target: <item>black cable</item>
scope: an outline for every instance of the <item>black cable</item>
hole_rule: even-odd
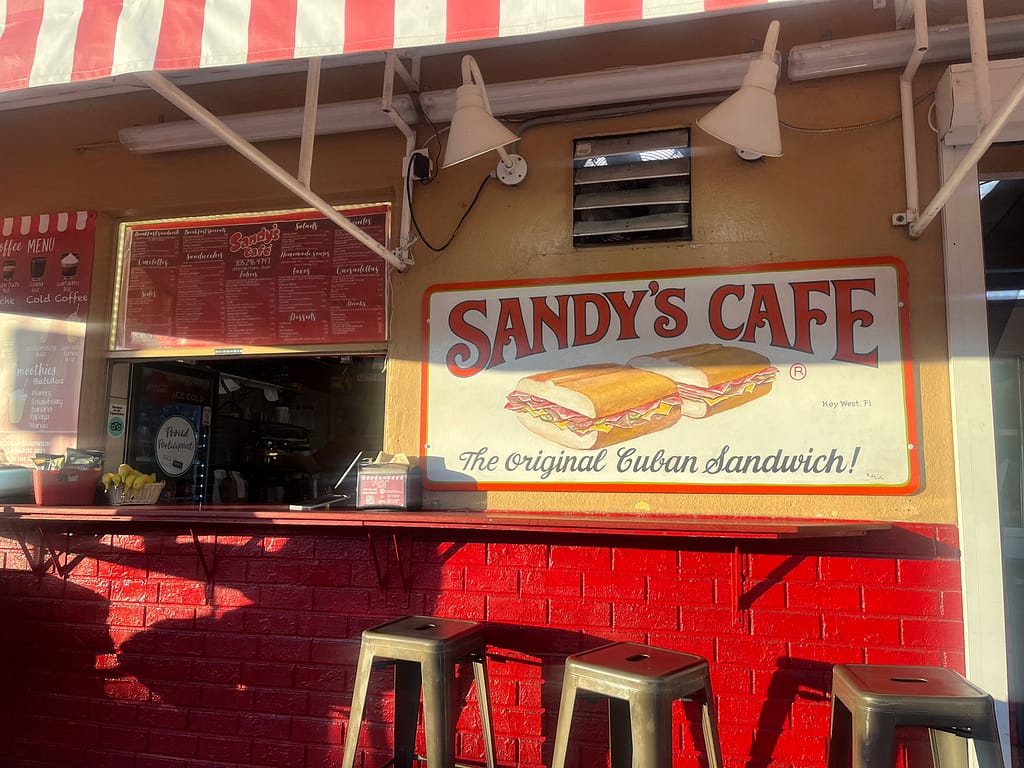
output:
[[[799,132],[808,133],[829,133],[849,131],[876,127],[896,120],[902,118],[902,112],[900,112],[889,116],[871,121],[857,124],[822,128],[805,127],[789,124],[780,119],[779,124],[788,129]],[[915,107],[933,95],[930,93],[924,93],[919,96],[912,102]]]
[[[440,134],[438,128],[427,113],[423,108],[420,99],[420,93],[417,91],[411,91],[410,96],[417,116],[422,116],[433,131],[433,138],[440,149]],[[435,170],[435,172],[422,181],[424,184],[428,184],[434,180],[439,172],[439,170]]]
[[[492,178],[491,174],[485,176],[466,210],[460,219],[448,240],[442,246],[437,247],[430,243],[424,235],[419,226],[415,216],[414,207],[412,203],[412,175],[411,171],[414,155],[410,155],[408,166],[406,170],[406,198],[408,202],[411,222],[421,242],[431,251],[440,252],[446,249],[453,241],[458,231],[478,200],[487,182]]]

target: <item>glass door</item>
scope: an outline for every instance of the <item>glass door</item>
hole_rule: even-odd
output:
[[[1016,745],[1024,744],[1024,258],[1020,245],[1024,240],[1024,178],[1002,178],[982,181],[980,189],[985,268],[998,491],[1003,543],[1005,611],[1007,634],[1010,705]]]

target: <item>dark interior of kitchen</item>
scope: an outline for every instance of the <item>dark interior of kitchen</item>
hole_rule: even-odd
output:
[[[189,472],[175,478],[172,472],[160,472],[168,485],[164,498],[179,503],[246,504],[306,504],[331,494],[348,496],[331,506],[346,506],[353,500],[358,461],[374,459],[383,445],[385,357],[377,355],[288,356],[132,363],[125,459],[143,472],[158,471],[152,444],[157,425],[170,414],[185,415],[196,424],[199,450]]]
[[[307,502],[329,492],[359,451],[367,458],[375,457],[383,443],[384,403],[384,358],[375,356],[322,356],[224,360],[211,365],[220,375],[211,442],[210,466],[214,472],[209,494],[212,500],[227,504],[245,501],[271,504]]]

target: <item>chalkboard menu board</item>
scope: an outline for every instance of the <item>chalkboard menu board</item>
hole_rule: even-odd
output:
[[[128,223],[121,226],[117,320],[112,330],[111,349],[118,351],[233,354],[286,351],[313,346],[386,342],[387,263],[317,211],[303,210]],[[337,209],[377,241],[387,246],[390,208],[385,204]]]

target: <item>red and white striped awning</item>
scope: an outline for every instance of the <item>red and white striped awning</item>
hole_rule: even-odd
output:
[[[0,218],[0,236],[6,238],[19,235],[24,236],[34,234],[44,235],[56,232],[61,233],[71,230],[85,230],[89,223],[90,217],[88,211],[77,211],[52,214],[28,215]]]
[[[0,91],[99,79],[140,71],[186,70],[425,46],[564,31],[603,24],[630,22],[764,5],[785,0],[0,0]]]

